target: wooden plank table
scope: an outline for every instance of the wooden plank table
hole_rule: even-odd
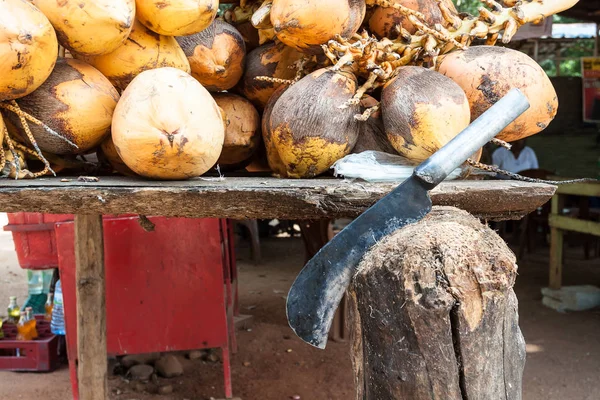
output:
[[[562,285],[563,251],[564,234],[569,231],[598,236],[600,237],[600,222],[597,222],[561,215],[564,204],[565,197],[569,195],[587,197],[600,197],[600,183],[578,183],[559,186],[552,200],[551,214],[549,215],[550,237],[550,255],[549,278],[549,287],[553,289],[560,289]]]
[[[355,217],[394,188],[398,183],[375,183],[353,182],[331,178],[304,180],[277,179],[269,177],[235,177],[219,180],[205,179],[171,182],[160,182],[121,177],[101,177],[98,182],[82,182],[74,178],[46,178],[34,180],[0,180],[0,202],[2,212],[32,212],[76,214],[77,307],[84,312],[78,313],[78,350],[79,358],[78,375],[81,400],[107,400],[106,327],[104,288],[103,234],[101,214],[115,214],[132,213],[146,215],[204,218],[211,217],[242,219],[309,219]],[[518,219],[540,206],[550,199],[556,190],[555,186],[509,181],[450,181],[442,184],[431,192],[434,204],[456,206],[481,218],[495,220]]]

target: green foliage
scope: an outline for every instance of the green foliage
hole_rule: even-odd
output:
[[[477,9],[482,6],[482,3],[478,0],[452,0],[455,5],[458,11],[462,12],[466,12],[469,13],[473,15],[477,15],[478,14]]]
[[[560,57],[565,58],[572,58],[567,60],[562,60],[560,63],[560,76],[581,76],[581,66],[580,57],[584,57],[593,55],[594,43],[594,39],[582,39],[577,41],[576,45],[563,48],[560,53]],[[557,76],[556,64],[554,59],[547,59],[539,63],[549,76]]]

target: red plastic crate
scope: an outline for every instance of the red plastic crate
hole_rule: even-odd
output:
[[[39,335],[38,339],[25,341],[16,340],[17,334],[17,329],[15,324],[11,323],[5,323],[2,327],[4,338],[0,340],[0,370],[49,372],[54,370],[59,366],[60,362],[58,354],[58,347],[59,337],[51,333],[49,320],[48,322],[41,316],[36,316],[37,323],[36,327]],[[17,349],[19,349],[19,356],[17,356]]]
[[[58,268],[58,257],[56,249],[56,240],[54,228],[56,222],[74,221],[74,215],[70,214],[52,214],[20,212],[19,213],[7,213],[9,224],[4,227],[4,230],[12,232],[15,248],[20,266],[25,269],[40,270],[45,269]],[[111,218],[117,216],[107,215],[103,218]],[[120,216],[132,216],[130,214]]]

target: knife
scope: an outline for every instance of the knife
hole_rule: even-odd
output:
[[[519,89],[512,89],[503,97],[459,134],[416,168],[411,176],[392,191],[373,205],[338,233],[307,263],[295,280],[288,293],[286,306],[288,322],[293,331],[304,341],[316,347],[324,349],[335,312],[364,254],[381,239],[408,224],[416,223],[431,211],[432,203],[428,192],[444,180],[449,174],[529,108],[529,101]]]

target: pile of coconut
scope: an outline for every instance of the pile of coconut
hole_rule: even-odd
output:
[[[553,86],[541,67],[524,53],[494,45],[499,39],[506,44],[520,26],[570,8],[576,0],[486,1],[478,16],[458,13],[450,0],[261,0],[219,5],[218,0],[0,0],[0,160],[5,176],[30,178],[82,169],[159,179],[186,179],[200,176],[211,170],[265,169],[280,177],[311,178],[327,172],[336,161],[354,151],[375,150],[397,153],[413,164],[421,162],[455,136],[512,88],[522,89],[532,107],[497,136],[500,140],[511,141],[541,132],[556,115],[558,104]],[[474,154],[471,161],[477,162],[481,152]]]

